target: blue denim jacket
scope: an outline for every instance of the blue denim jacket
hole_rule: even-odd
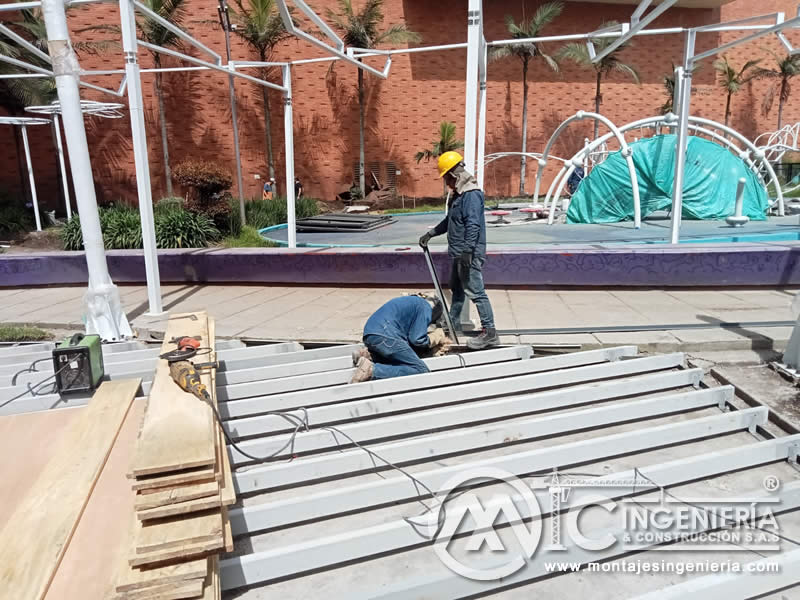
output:
[[[415,295],[395,298],[389,301],[379,308],[367,321],[364,328],[364,336],[371,334],[407,341],[411,346],[424,347],[429,345],[427,330],[432,318],[432,309],[428,301]]]
[[[449,257],[456,259],[466,252],[472,252],[474,257],[486,257],[486,229],[484,213],[484,193],[480,190],[471,190],[455,196],[451,201],[448,214],[433,230],[433,235],[440,235],[447,232]]]

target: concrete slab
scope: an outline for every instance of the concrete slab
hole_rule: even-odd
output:
[[[667,352],[678,351],[682,348],[682,343],[676,336],[669,332],[649,331],[643,332],[617,332],[601,333],[599,332],[593,335],[602,345],[613,345],[630,344],[635,345],[639,348],[640,352]]]

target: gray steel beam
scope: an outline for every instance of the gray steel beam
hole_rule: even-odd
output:
[[[744,600],[761,596],[797,585],[800,581],[800,548],[791,551],[769,556],[747,564],[740,573],[729,573],[710,575],[693,579],[635,597],[631,600]],[[768,570],[776,565],[778,570]]]
[[[734,388],[729,386],[708,389],[614,404],[577,411],[536,417],[519,421],[496,423],[439,434],[426,436],[370,447],[375,453],[392,463],[400,465],[413,462],[431,460],[444,456],[472,452],[508,443],[508,440],[523,441],[608,426],[628,421],[651,418],[718,405],[723,406],[734,398]],[[275,487],[307,484],[319,479],[351,475],[362,471],[389,468],[384,464],[376,464],[375,459],[360,448],[313,457],[301,458],[288,463],[262,466],[248,471],[243,475],[270,480]],[[238,444],[247,452],[258,456],[268,454],[261,440],[252,440]],[[229,446],[232,465],[237,466],[253,462],[234,448]],[[327,431],[330,437],[348,443],[348,439],[338,436],[334,431]]]
[[[417,547],[432,544],[421,536],[420,531],[432,537],[438,526],[438,510],[414,520],[416,525],[413,529],[404,518],[378,525],[252,554],[248,560],[249,565],[259,564],[258,578],[263,582],[339,564],[367,560],[375,556],[409,550]],[[800,435],[700,455],[641,468],[640,473],[665,488],[700,479],[712,478],[731,471],[749,468],[789,458],[790,447],[800,445]],[[597,477],[597,488],[570,488],[569,509],[573,510],[597,501],[598,492],[611,501],[655,490],[653,485],[633,470]],[[234,536],[250,534],[274,525],[270,519],[260,522],[251,516],[252,507],[230,511],[231,524]],[[521,509],[520,520],[525,521],[552,516],[554,509],[550,491],[533,489],[542,512],[538,515],[527,514],[527,504],[515,497],[511,500]],[[603,487],[603,482],[631,482],[636,481],[636,485]],[[459,528],[459,536],[467,535],[478,530],[473,526]],[[664,596],[645,596],[649,600],[661,600]],[[492,500],[485,505],[486,510],[492,509]],[[668,598],[684,598],[676,594]]]
[[[352,356],[336,357],[336,360],[346,361],[346,365],[338,370],[278,377],[267,381],[258,380],[223,386],[217,385],[217,401],[227,401],[267,395],[348,384],[354,372],[352,361]],[[529,358],[532,354],[531,346],[516,346],[508,348],[456,355],[428,358],[423,360],[432,372],[451,369]],[[267,367],[263,369],[250,369],[247,371],[256,372],[279,367]],[[307,363],[294,363],[281,367],[302,366]],[[330,361],[335,359],[322,359]]]
[[[25,352],[18,354],[12,354],[5,356],[0,356],[0,368],[4,370],[9,369],[15,369],[17,370],[28,367],[33,361],[49,359],[52,355],[52,351],[41,351],[37,352]],[[103,351],[104,363],[110,363],[135,360],[142,360],[154,357],[158,355],[158,348],[126,351],[118,351],[112,350],[107,346],[103,346]]]
[[[475,581],[450,572],[405,579],[402,583],[380,589],[373,588],[363,593],[348,593],[348,597],[354,599],[370,598],[370,600],[408,600],[414,598],[462,598],[518,586],[543,576],[552,574],[544,564],[552,561],[552,557],[543,552],[538,552],[521,570],[498,581]],[[787,484],[773,495],[780,501],[774,504],[759,503],[752,508],[752,518],[757,521],[769,510],[775,515],[800,510],[800,481]],[[558,554],[559,562],[584,564],[611,560],[627,554],[631,551],[616,544],[605,550],[587,550],[575,544]],[[253,582],[258,576],[257,568],[249,568],[261,564],[251,559],[236,565],[223,561],[222,581],[224,589],[246,585],[243,581]],[[687,523],[681,530],[681,534],[700,534],[714,528],[713,520],[703,519],[687,519]],[[611,531],[604,532],[586,532],[587,537],[599,540],[598,533],[610,533],[620,539],[625,530]],[[752,490],[742,496],[755,498],[763,497],[765,491],[761,488]],[[738,523],[745,524],[751,518],[749,514],[747,519],[732,517]],[[493,560],[484,567],[499,566],[504,563]],[[652,548],[656,545],[650,545],[645,548]],[[761,573],[760,577],[769,577]],[[715,596],[701,596],[707,598]]]
[[[703,437],[716,435],[765,424],[769,412],[765,407],[761,407],[682,422],[601,437],[573,443],[538,449],[451,466],[415,474],[416,478],[432,489],[437,489],[446,482],[449,477],[463,469],[487,466],[499,468],[515,474],[531,473],[558,466],[579,463],[596,457],[598,453],[611,456]],[[368,502],[367,506],[396,501],[409,497],[415,497],[421,493],[415,483],[403,476],[349,488],[352,490],[362,487],[363,497],[360,502],[351,498],[351,510],[359,508],[359,503]],[[275,488],[275,469],[268,469],[254,469],[234,475],[234,483],[238,492],[244,494]],[[327,496],[321,493],[317,498]]]
[[[224,419],[248,416],[266,412],[291,409],[399,393],[428,388],[440,388],[466,382],[507,377],[522,374],[615,360],[624,356],[634,356],[638,352],[635,346],[619,347],[540,358],[533,360],[472,367],[468,369],[414,375],[398,378],[371,381],[350,385],[310,391],[302,391],[227,402],[220,404],[220,412]],[[506,382],[493,384],[496,395],[503,393]]]
[[[499,381],[493,380],[448,386],[445,392],[438,388],[322,406],[312,407],[308,410],[309,423],[311,427],[390,414],[399,412],[511,395],[550,387],[570,385],[601,379],[626,376],[676,367],[683,362],[683,354],[673,354],[591,365],[506,378]],[[281,416],[263,415],[258,417],[226,421],[225,426],[233,437],[247,437],[288,430],[287,423]],[[529,371],[531,366],[547,366],[548,357],[522,362]],[[225,418],[226,405],[221,405],[219,410]],[[292,414],[303,418],[303,411],[297,411]],[[262,407],[274,406],[262,400]],[[506,364],[492,366],[497,371]],[[468,374],[468,369],[455,374]],[[344,390],[358,386],[353,384]]]
[[[231,351],[237,353],[236,355],[218,352],[218,357],[221,371],[239,370],[300,362],[336,356],[351,356],[353,351],[362,346],[358,344],[339,346],[310,350],[285,351],[281,353],[269,352],[258,349],[274,348],[275,345],[253,346]]]
[[[348,355],[344,355],[314,360],[299,361],[292,363],[226,371],[218,371],[217,376],[217,389],[221,386],[234,385],[256,381],[266,382],[268,380],[345,369],[352,367],[352,358]]]
[[[106,375],[111,379],[121,379],[127,377],[140,377],[146,380],[152,380],[158,359],[154,358],[127,363],[123,362],[107,364],[104,363],[104,370]],[[33,372],[24,372],[17,375],[16,380],[16,385],[25,387],[28,383],[34,384],[53,374],[53,366],[51,361],[37,365],[37,371]],[[13,374],[5,377],[0,377],[0,382],[5,383],[10,386]]]
[[[634,378],[608,381],[529,394],[475,402],[436,409],[424,410],[393,416],[354,423],[343,423],[337,427],[361,443],[374,443],[381,440],[462,426],[514,418],[555,409],[562,409],[602,401],[688,386],[697,386],[703,375],[702,369],[697,368],[657,373]],[[318,429],[303,431],[294,436],[293,453],[297,454],[344,447],[350,445],[346,439],[335,440],[329,431]],[[288,443],[293,434],[282,434],[253,440],[260,443],[261,453],[266,455],[277,451]],[[250,441],[238,444],[245,448],[250,447]],[[315,419],[313,409],[308,414]]]
[[[12,345],[0,347],[0,357],[11,356],[21,353],[31,353],[50,352],[55,346],[55,342],[42,342],[44,343],[30,344],[24,344],[13,346]]]

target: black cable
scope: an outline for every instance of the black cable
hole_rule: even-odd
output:
[[[25,373],[38,372],[34,367],[37,363],[45,361],[52,361],[52,357],[48,357],[35,360],[26,368],[19,371],[12,376],[11,383],[12,386],[15,386],[18,375]]]
[[[35,397],[36,395],[35,390],[42,386],[45,383],[52,379],[53,379],[69,366],[69,362],[62,367],[62,368],[55,372],[51,375],[46,378],[33,386],[29,383],[27,389],[23,393],[3,402],[0,406],[2,408],[14,401],[19,399],[29,394]]]

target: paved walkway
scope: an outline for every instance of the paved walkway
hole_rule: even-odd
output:
[[[609,325],[627,325],[792,320],[790,306],[796,289],[656,290],[533,290],[500,289],[489,291],[499,329],[546,328]],[[162,286],[165,309],[175,312],[206,310],[217,319],[217,336],[310,341],[350,341],[360,339],[361,329],[368,316],[384,302],[406,290],[392,289],[312,287],[194,285]],[[542,344],[581,344],[584,348],[632,343],[651,351],[668,351],[678,349],[685,351],[783,348],[791,332],[789,327],[740,330],[705,329],[656,332],[610,333],[508,337],[503,341]],[[31,323],[60,328],[81,328],[83,287],[0,289],[0,323]],[[145,286],[120,286],[122,303],[134,327],[163,332],[165,320],[147,317],[147,292]]]

